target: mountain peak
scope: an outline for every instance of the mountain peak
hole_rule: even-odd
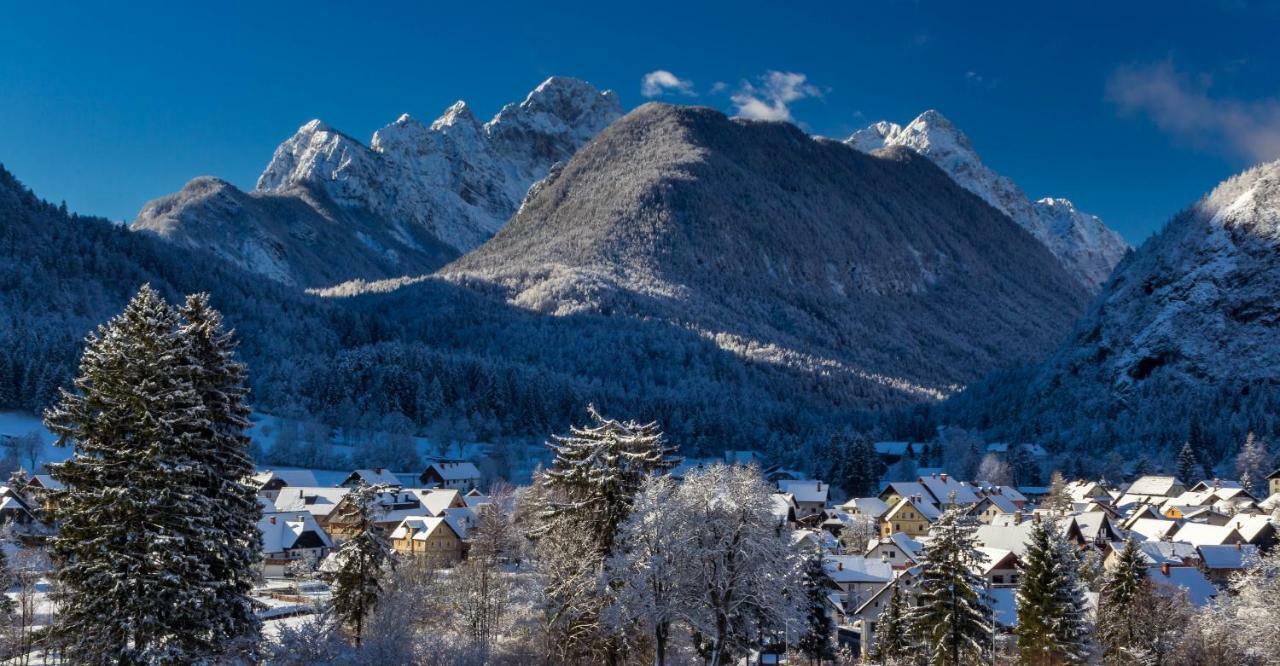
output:
[[[447,108],[431,125],[431,129],[435,130],[439,130],[443,128],[453,126],[461,122],[471,125],[478,125],[478,122],[468,104],[462,100],[458,100]]]
[[[1096,291],[1130,247],[1118,234],[1104,225],[1097,217],[1080,212],[1066,199],[1048,199],[1033,203],[1013,181],[995,172],[984,164],[965,134],[939,111],[931,109],[922,113],[904,127],[883,120],[852,134],[844,143],[862,152],[870,152],[893,146],[905,147],[923,155],[945,171],[959,184],[1011,218],[1043,243],[1080,283],[1091,291]]]
[[[1208,219],[1211,226],[1229,229],[1238,228],[1257,236],[1276,238],[1280,237],[1280,160],[1256,166],[1222,183],[1195,206]]]

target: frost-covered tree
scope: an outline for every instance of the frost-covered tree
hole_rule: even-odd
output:
[[[1064,516],[1072,509],[1073,499],[1067,491],[1065,478],[1061,472],[1055,470],[1051,475],[1049,493],[1043,502],[1043,507],[1054,517]]]
[[[1015,631],[1022,663],[1037,666],[1086,663],[1089,657],[1087,607],[1084,590],[1077,577],[1078,562],[1067,540],[1050,520],[1042,520],[1032,526],[1026,551],[1022,559],[1017,608],[1018,623]]]
[[[1265,495],[1265,477],[1270,471],[1272,460],[1265,444],[1250,431],[1236,458],[1235,469],[1243,489],[1252,494],[1256,491]]]
[[[718,464],[690,473],[676,491],[672,509],[687,516],[686,528],[690,550],[679,576],[683,599],[683,619],[692,631],[702,637],[708,666],[731,663],[731,655],[744,655],[765,635],[784,630],[788,618],[794,618],[803,595],[787,533],[780,530],[770,511],[773,491],[755,468]]]
[[[1192,484],[1201,470],[1201,465],[1189,440],[1183,444],[1178,455],[1176,463],[1176,475],[1183,483]]]
[[[1150,601],[1151,584],[1147,577],[1147,568],[1145,558],[1134,539],[1130,538],[1117,558],[1117,564],[1105,577],[1100,595],[1095,632],[1098,644],[1107,663],[1140,663],[1148,643],[1149,623],[1144,604]]]
[[[605,614],[605,618],[612,631],[624,634],[635,629],[646,632],[652,641],[655,665],[664,666],[673,624],[680,618],[679,571],[689,554],[683,513],[674,510],[673,499],[677,484],[668,476],[647,477],[636,497],[632,513],[619,529],[616,553],[607,561],[606,578],[615,582],[610,606]]]
[[[549,631],[561,638],[555,642],[568,659],[618,660],[624,645],[619,636],[606,630],[601,621],[613,582],[603,579],[605,563],[614,552],[614,542],[621,524],[630,516],[634,500],[646,477],[675,466],[674,450],[655,423],[642,424],[605,418],[591,405],[587,406],[593,425],[572,428],[568,436],[554,436],[548,444],[555,456],[550,467],[537,478],[540,523],[532,535],[539,539],[540,566],[547,575],[546,604]]]
[[[983,457],[978,469],[976,479],[980,482],[992,485],[1008,485],[1012,483],[1012,477],[1009,466],[994,453],[990,453]]]
[[[1213,664],[1267,665],[1280,663],[1280,550],[1274,550],[1247,563],[1246,567],[1232,578],[1229,586],[1230,594],[1222,594],[1211,604],[1193,614],[1184,642],[1178,647],[1182,663]]]
[[[892,589],[888,605],[877,618],[874,637],[875,644],[873,654],[877,660],[890,665],[902,662],[912,653],[913,645],[905,600],[902,595],[902,580],[896,580],[891,583]]]
[[[823,568],[823,557],[821,548],[816,548],[805,560],[800,584],[804,594],[804,628],[796,647],[813,663],[821,664],[835,659],[834,640],[834,624],[828,612],[829,579]]]
[[[204,472],[197,480],[210,503],[212,523],[221,531],[221,537],[208,545],[214,549],[207,554],[211,577],[217,582],[211,612],[220,624],[217,630],[225,641],[256,638],[261,628],[248,595],[252,587],[261,546],[257,523],[261,513],[255,490],[248,482],[256,469],[249,454],[250,440],[247,434],[250,410],[245,401],[248,393],[246,367],[235,358],[236,344],[232,332],[225,330],[220,313],[209,305],[209,295],[201,293],[188,296],[180,311],[179,333],[183,347],[186,378],[199,400],[199,412],[184,420],[188,433],[199,445],[193,452]]]
[[[991,636],[982,578],[973,572],[986,558],[977,548],[974,521],[965,516],[965,507],[952,507],[941,515],[931,530],[931,538],[922,551],[920,564],[919,591],[908,615],[911,631],[928,663],[937,666],[955,666],[982,662]]]
[[[377,496],[389,490],[385,485],[364,485],[352,491],[342,506],[343,515],[338,516],[353,528],[356,534],[343,543],[335,555],[338,565],[333,588],[333,609],[336,617],[352,631],[356,645],[360,645],[365,621],[372,613],[383,590],[382,580],[385,569],[392,564],[389,543],[383,531],[375,522]]]
[[[50,542],[57,566],[55,598],[60,605],[55,629],[69,652],[103,662],[191,661],[220,653],[228,624],[222,602],[230,576],[218,559],[227,533],[218,523],[220,505],[205,492],[211,471],[203,452],[208,439],[192,426],[206,417],[199,390],[193,385],[177,312],[155,291],[145,284],[122,312],[88,337],[74,391],[62,391],[58,404],[45,412],[46,425],[63,441],[75,444],[71,459],[51,466],[53,476],[66,487],[52,494],[62,529]]]

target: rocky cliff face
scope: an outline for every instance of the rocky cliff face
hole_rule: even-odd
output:
[[[1088,290],[1097,291],[1130,247],[1117,233],[1105,226],[1098,217],[1078,211],[1069,200],[1049,198],[1033,201],[1012,181],[985,166],[963,132],[937,111],[929,110],[904,127],[884,120],[856,132],[845,142],[864,153],[893,146],[907,147],[927,157],[950,175],[956,182],[1011,218],[1043,243]]]
[[[507,105],[487,123],[480,123],[463,101],[455,104],[428,126],[406,115],[375,133],[369,147],[316,119],[307,123],[278,147],[251,194],[211,177],[193,180],[179,192],[148,203],[131,226],[185,246],[206,248],[239,266],[287,284],[318,288],[353,279],[371,280],[426,273],[488,239],[515,212],[530,186],[545,176],[554,164],[565,160],[622,113],[616,95],[573,79],[554,77],[542,83],[520,103]]]

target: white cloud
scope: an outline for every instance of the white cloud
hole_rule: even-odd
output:
[[[1162,130],[1188,143],[1218,149],[1253,160],[1264,161],[1280,157],[1280,100],[1272,99],[1249,101],[1213,98],[1207,93],[1211,79],[1203,76],[1197,81],[1178,71],[1168,61],[1151,65],[1119,68],[1107,83],[1107,97],[1123,111],[1145,113]]]
[[[737,115],[744,118],[762,120],[793,121],[789,105],[793,102],[810,97],[819,97],[823,94],[819,88],[809,83],[805,74],[789,72],[769,71],[759,79],[758,85],[744,81],[738,91],[730,97],[737,109]]]
[[[710,93],[715,94],[721,93],[728,89],[728,84],[722,81],[717,81],[713,83],[710,89]]]
[[[643,75],[641,93],[644,97],[651,98],[660,96],[668,92],[673,92],[685,95],[695,95],[692,81],[679,78],[671,72],[666,70],[655,70]]]

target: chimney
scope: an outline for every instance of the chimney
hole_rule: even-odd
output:
[[[270,524],[275,525],[277,521],[276,516],[271,516],[270,519]]]
[[[843,570],[843,562],[838,560],[837,564],[837,568],[838,572]]]
[[[380,467],[375,467],[374,471],[376,475],[381,475],[383,471],[384,470]]]
[[[944,472],[939,475],[939,477],[942,482],[946,482],[948,477],[948,475]]]
[[[822,483],[819,479],[819,481],[817,481],[816,487],[817,491],[821,491],[822,489]]]
[[[938,478],[938,474],[937,472],[933,472],[931,476],[935,479]]]
[[[1170,575],[1170,567],[1168,563],[1161,563],[1161,573],[1166,577]]]
[[[1241,543],[1238,539],[1235,543],[1236,550],[1238,551],[1242,550],[1242,545]]]

